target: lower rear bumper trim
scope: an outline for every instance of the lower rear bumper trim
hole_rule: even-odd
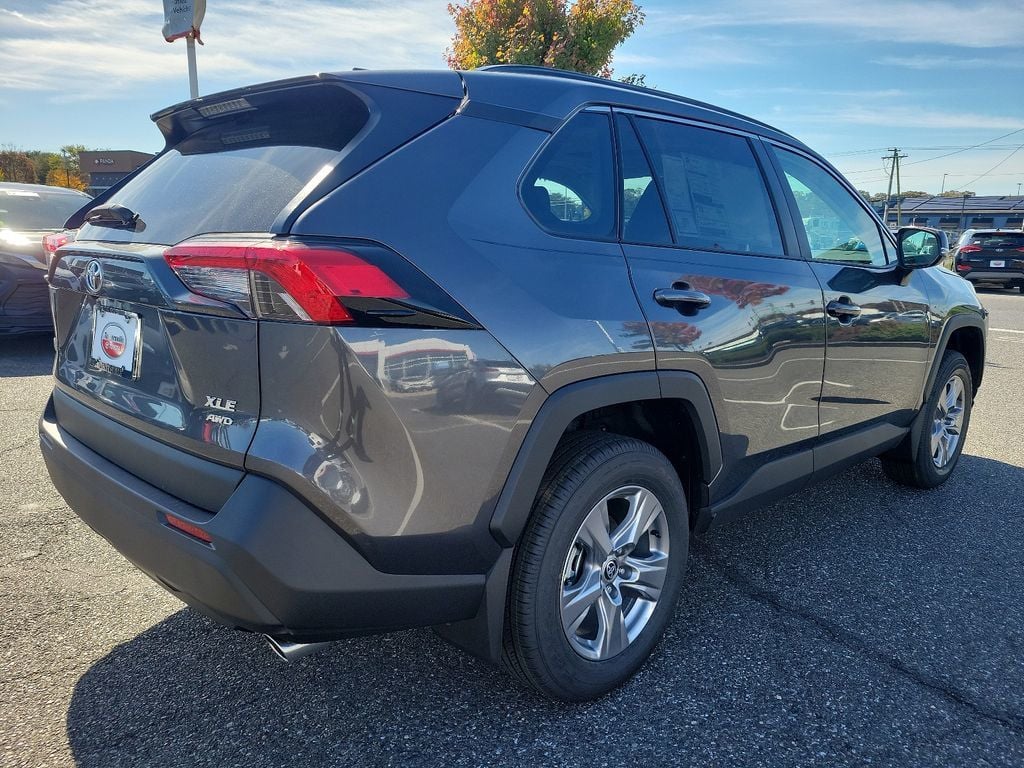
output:
[[[393,574],[376,571],[356,550],[288,490],[267,478],[247,474],[221,509],[214,515],[189,505],[124,471],[70,436],[56,421],[51,401],[40,423],[41,450],[56,488],[80,517],[142,571],[198,610],[229,626],[306,642],[457,621],[474,616],[483,597],[484,574]],[[212,536],[211,546],[166,525],[167,512],[200,525]]]

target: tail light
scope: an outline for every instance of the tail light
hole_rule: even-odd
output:
[[[966,264],[958,263],[956,266],[956,271],[964,273],[971,271],[972,268]]]
[[[56,252],[58,248],[66,244],[75,240],[75,233],[71,231],[56,233],[45,235],[42,240],[47,265],[51,261],[52,257]]]
[[[250,317],[330,325],[367,324],[381,320],[391,323],[422,324],[424,314],[434,318],[428,325],[450,322],[463,328],[470,320],[456,303],[397,253],[373,244],[308,241],[293,239],[229,239],[200,236],[165,250],[164,258],[181,281],[193,293],[235,305]]]
[[[1021,247],[1016,249],[1017,252],[1024,253],[1024,247]]]
[[[982,247],[978,245],[963,245],[959,250],[959,254],[965,254],[974,253],[982,251]]]

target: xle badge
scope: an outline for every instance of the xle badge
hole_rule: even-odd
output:
[[[213,396],[206,396],[205,407],[230,412],[235,412],[236,408],[236,401]]]

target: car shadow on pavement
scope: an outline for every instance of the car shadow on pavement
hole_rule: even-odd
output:
[[[152,765],[420,765],[711,764],[1014,764],[1024,759],[1024,603],[1020,599],[1024,569],[1024,524],[1018,513],[1024,468],[967,455],[955,476],[939,490],[916,492],[889,483],[874,460],[701,538],[692,548],[687,586],[665,640],[633,681],[598,702],[574,706],[548,702],[520,688],[501,672],[466,656],[427,630],[350,640],[289,665],[277,659],[258,637],[221,628],[185,609],[110,652],[77,681],[67,716],[72,752],[80,766]]]
[[[52,371],[54,353],[53,336],[48,333],[8,338],[0,337],[0,377],[47,375]]]

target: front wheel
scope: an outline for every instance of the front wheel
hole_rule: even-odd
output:
[[[689,527],[686,500],[677,473],[667,458],[651,445],[632,438],[583,431],[565,438],[556,452],[537,498],[529,524],[515,555],[509,600],[505,648],[505,663],[519,677],[545,695],[570,702],[597,698],[628,680],[650,654],[670,620],[682,584],[688,551]]]
[[[944,483],[955,467],[962,452],[969,425],[973,401],[973,384],[970,368],[965,358],[959,352],[947,351],[929,396],[917,418],[922,420],[920,441],[915,455],[909,458],[882,458],[883,469],[890,478],[904,485],[920,488],[932,488]]]

